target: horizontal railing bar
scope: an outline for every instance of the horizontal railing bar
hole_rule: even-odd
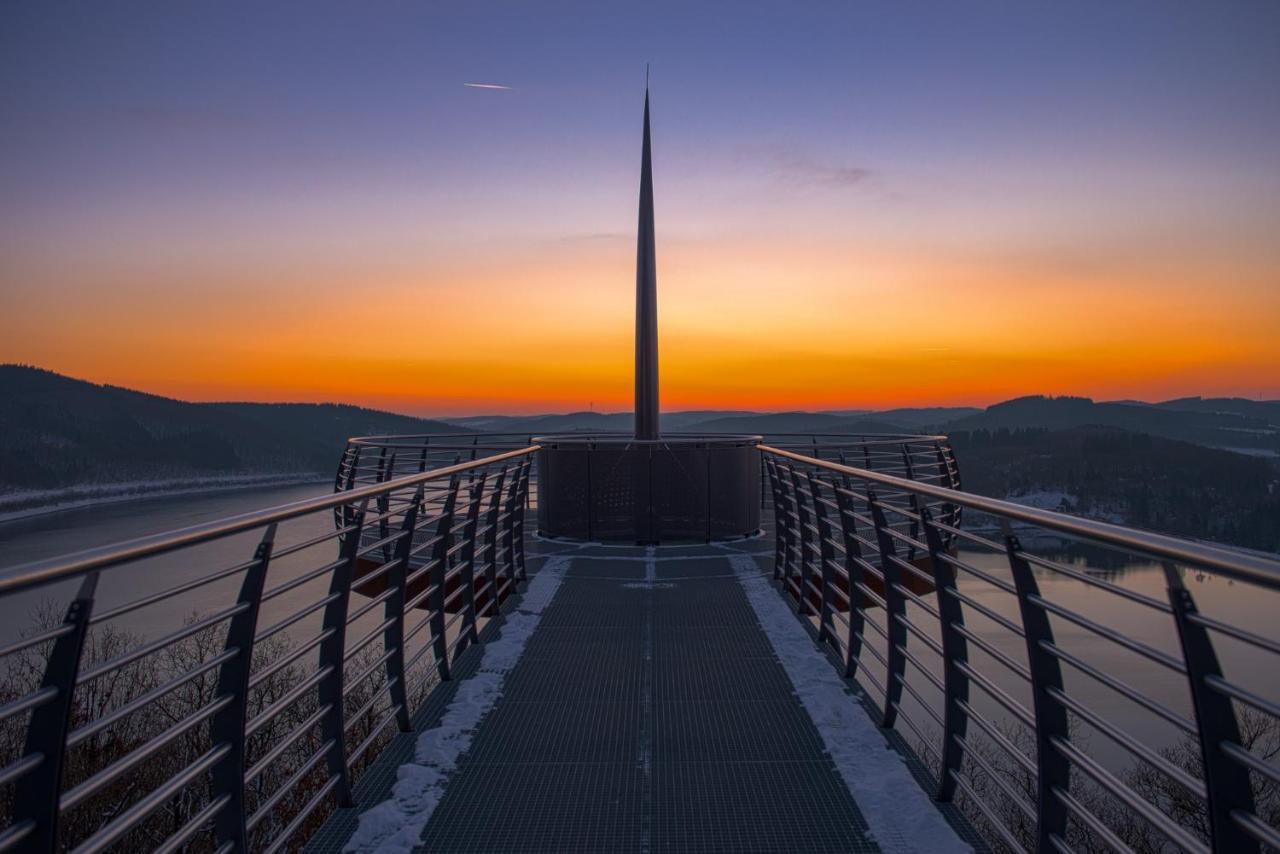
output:
[[[1052,788],[1051,793],[1068,808],[1075,817],[1086,825],[1089,829],[1103,838],[1114,850],[1123,854],[1133,854],[1132,849],[1123,842],[1114,832],[1068,792],[1056,786]]]
[[[974,710],[967,701],[957,700],[958,705],[966,714],[969,721],[977,724],[987,737],[1004,749],[1007,755],[1020,765],[1024,770],[1033,775],[1037,773],[1036,763],[1021,750],[992,724]]]
[[[850,476],[897,488],[909,493],[933,497],[981,512],[1027,523],[1071,536],[1119,548],[1137,554],[1209,570],[1240,580],[1248,581],[1274,589],[1280,589],[1280,562],[1245,553],[1238,553],[1154,533],[986,497],[942,487],[916,483],[902,478],[814,459],[766,445],[760,445],[762,451]]]
[[[1268,778],[1272,783],[1280,784],[1280,767],[1261,758],[1256,756],[1241,745],[1228,741],[1219,742],[1219,748],[1236,762]]]
[[[114,762],[75,786],[63,792],[59,800],[59,809],[65,811],[73,808],[130,769],[153,755],[190,729],[206,720],[231,703],[234,699],[229,695],[222,695],[156,736],[149,739],[142,746]]]
[[[239,650],[233,647],[228,649],[189,672],[174,678],[136,698],[107,714],[94,720],[71,732],[67,737],[66,743],[69,748],[77,745],[120,720],[143,708],[161,697],[238,656]]]
[[[0,770],[0,785],[5,785],[22,776],[38,766],[45,760],[43,754],[33,753],[21,757]]]
[[[59,693],[59,689],[50,685],[12,700],[0,705],[0,721],[27,710],[38,707],[52,701]]]
[[[996,771],[978,749],[970,745],[966,738],[954,732],[951,738],[963,749],[965,759],[974,761],[1001,790],[1012,803],[1033,823],[1036,819],[1036,809],[1027,799],[1025,795],[1019,793],[1004,779],[1005,775]]]
[[[253,689],[283,669],[292,664],[329,638],[336,632],[336,628],[330,627],[321,631],[303,644],[292,649],[284,656],[271,662],[268,666],[259,671],[252,674],[248,683],[249,688]]]
[[[71,633],[76,629],[72,624],[62,623],[52,628],[18,640],[0,649],[0,659],[44,642],[52,641]]]
[[[370,663],[355,677],[346,679],[343,689],[343,696],[346,697],[364,682],[368,678],[379,670],[382,665],[398,651],[394,647],[385,652]],[[394,677],[385,683],[374,687],[374,693],[376,694],[391,687],[395,681]]]
[[[171,854],[182,849],[183,845],[213,817],[231,802],[231,796],[224,793],[213,800],[191,818],[174,834],[164,841],[152,854]]]
[[[271,720],[281,711],[296,701],[325,677],[333,671],[335,665],[324,665],[288,692],[278,700],[246,722],[244,732],[246,738],[252,735],[259,729]]]
[[[390,723],[395,719],[400,710],[399,704],[395,704],[387,710],[377,724],[373,727],[368,735],[352,752],[349,759],[350,764],[356,762],[373,743],[386,727]]]
[[[331,602],[342,597],[340,593],[336,592],[327,595],[318,601],[273,624],[255,637],[254,642],[257,644],[307,617],[311,614],[323,608]]]
[[[28,819],[5,828],[0,834],[0,852],[10,850],[34,831],[37,825],[35,821]]]
[[[32,562],[14,568],[0,580],[0,595],[50,583],[59,579],[98,569],[105,569],[144,558],[211,541],[313,513],[353,504],[432,480],[442,479],[534,453],[540,446],[533,445],[470,461],[406,476],[383,482],[238,515],[174,531],[145,537],[83,551],[70,556]]]
[[[165,600],[180,594],[241,573],[253,566],[257,561],[251,560],[191,581],[109,610],[94,614],[90,617],[89,624],[97,624]]]
[[[1258,635],[1247,630],[1235,627],[1197,611],[1188,613],[1186,619],[1195,624],[1219,632],[1237,640],[1265,650],[1274,654],[1280,655],[1280,644],[1273,640]]]
[[[1017,718],[1033,732],[1036,732],[1036,723],[1033,715],[1025,706],[983,675],[974,669],[966,662],[955,662],[955,666],[963,672],[975,684]]]
[[[347,559],[339,558],[317,567],[264,592],[260,597],[260,601],[264,603],[284,593],[329,574],[346,563]]]
[[[1172,608],[1168,603],[1095,577],[1055,561],[1040,557],[1030,552],[1024,551],[1019,554],[1029,563],[1049,570],[1057,574],[1067,576],[1090,586],[1107,591],[1116,595],[1166,614],[1173,614]]]
[[[1149,824],[1177,846],[1188,852],[1209,852],[1207,846],[1133,790],[1108,770],[1069,741],[1059,736],[1051,736],[1049,741],[1056,751],[1131,809],[1145,819]]]
[[[1171,723],[1190,735],[1197,735],[1198,731],[1194,723],[1189,719],[1179,714],[1158,701],[1148,697],[1123,681],[1104,672],[1074,655],[1046,641],[1041,641],[1040,646],[1051,655],[1073,666],[1074,668]]]
[[[1186,675],[1186,665],[1182,661],[1147,644],[1127,636],[1116,630],[1092,620],[1074,611],[1046,600],[1041,595],[1029,594],[1025,600],[1039,607],[1116,644],[1180,674]]]
[[[247,829],[252,831],[261,820],[288,794],[294,791],[306,774],[313,770],[318,762],[323,759],[333,745],[336,740],[330,739],[325,742],[274,792],[249,816],[246,822]]]
[[[1239,810],[1233,810],[1230,814],[1231,819],[1255,839],[1269,846],[1273,850],[1280,850],[1280,832],[1264,822],[1256,815]]]
[[[1250,705],[1275,717],[1280,717],[1280,705],[1249,690],[1216,676],[1208,675],[1204,680],[1206,685],[1217,692]]]
[[[89,854],[100,851],[113,843],[219,761],[232,749],[228,744],[218,744],[177,775],[136,803],[113,821],[101,829],[89,839],[73,850],[72,854]]]
[[[1027,682],[1031,682],[1031,675],[1029,670],[1019,662],[997,648],[962,624],[952,621],[951,625],[954,630],[985,653]]]
[[[324,704],[249,768],[244,775],[244,784],[246,787],[287,750],[318,723],[331,708],[331,704]]]
[[[78,674],[76,685],[82,685],[184,639],[210,628],[243,612],[252,606],[247,602],[239,602],[233,606],[191,623],[181,629],[142,645],[116,658]]]
[[[1002,819],[996,815],[993,809],[985,803],[983,799],[976,789],[969,781],[963,773],[953,770],[953,777],[958,785],[969,797],[969,802],[978,808],[986,818],[989,824],[1000,836],[1003,841],[1012,851],[1027,854],[1027,850],[1004,824]]]
[[[1208,793],[1203,781],[1192,776],[1149,747],[1115,725],[1107,721],[1081,702],[1069,696],[1063,690],[1050,686],[1045,690],[1049,696],[1100,732],[1184,787],[1187,791],[1203,800],[1207,800]]]
[[[342,778],[333,774],[319,789],[266,850],[263,854],[273,854],[281,849],[330,793],[334,787]]]

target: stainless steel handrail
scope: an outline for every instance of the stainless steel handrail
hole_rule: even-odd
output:
[[[1280,735],[1280,709],[1273,676],[1253,658],[1219,659],[1222,637],[1250,648],[1249,655],[1280,655],[1280,642],[1267,625],[1251,628],[1201,613],[1182,573],[1208,572],[1270,597],[1280,590],[1280,560],[1027,506],[764,445],[760,447],[773,487],[777,548],[774,578],[851,678],[858,680],[887,730],[902,722],[916,742],[910,746],[934,771],[938,801],[956,800],[981,831],[1013,851],[1089,850],[1135,837],[1158,849],[1256,851],[1280,838],[1274,823],[1280,795],[1280,770],[1258,752]],[[1044,533],[1050,543],[1081,543],[1096,551],[1156,565],[1165,575],[1167,602],[1094,576],[1087,569],[1031,553],[1022,538]],[[1092,690],[1104,701],[1118,695],[1186,739],[1171,753],[1144,724],[1116,722],[1114,706],[1093,701]],[[934,516],[935,508],[964,508],[999,521],[1002,542]],[[1093,658],[1097,647],[1118,650],[1149,677],[1119,679]],[[1173,678],[1187,687],[1193,718],[1150,695],[1152,684],[1167,686]],[[1153,631],[1151,620],[1167,620],[1163,643],[1119,621],[1125,609],[1139,609],[1145,632]],[[1104,764],[1073,730],[1080,725],[1118,749]],[[976,650],[997,666],[993,677],[969,657]],[[1084,595],[1076,603],[1063,603],[1064,584]],[[991,560],[1006,564],[1010,581],[992,574]],[[1133,774],[1116,771],[1114,761],[1133,763]]]
[[[1202,568],[1233,578],[1280,590],[1280,560],[1274,560],[1114,524],[934,486],[886,474],[809,457],[798,453],[762,444],[761,450],[821,469],[892,487],[899,490],[959,505],[980,512],[1024,522],[1063,534],[1145,555],[1158,561],[1167,560]]]
[[[461,463],[390,477],[338,492],[14,568],[0,583],[5,600],[70,578],[81,581],[60,621],[34,625],[0,651],[0,783],[8,787],[0,801],[0,850],[95,852],[120,844],[175,850],[199,832],[212,851],[277,849],[323,818],[320,809],[351,804],[351,784],[394,725],[404,732],[434,686],[451,678],[452,666],[525,579],[522,509],[536,444]],[[113,585],[110,594],[127,600],[94,615],[106,571],[174,552],[182,559],[164,564],[141,591]],[[245,532],[257,537],[210,550],[199,547]],[[166,808],[184,823],[177,831],[155,813]],[[178,576],[167,590],[152,587],[171,570]],[[405,616],[426,614],[410,632]],[[183,616],[185,601],[198,601],[197,610]],[[306,640],[291,638],[286,630],[295,625]],[[316,536],[316,522],[329,523],[330,531]],[[199,590],[194,600],[176,599]]]
[[[10,568],[0,580],[0,596],[72,577],[207,542],[316,512],[346,506],[362,500],[401,491],[425,482],[443,479],[481,467],[531,454],[539,448],[535,445],[472,461],[455,464],[354,488],[342,492],[302,500],[171,531],[86,550],[66,556],[31,562]]]

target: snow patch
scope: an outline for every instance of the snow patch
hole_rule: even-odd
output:
[[[731,556],[730,561],[759,622],[781,662],[802,703],[819,732],[836,767],[870,827],[871,834],[883,850],[899,852],[966,852],[972,849],[960,839],[910,773],[901,755],[891,748],[825,656],[815,646],[812,638],[749,556]]]
[[[501,696],[505,676],[515,667],[542,614],[555,595],[571,557],[555,555],[533,577],[516,610],[505,617],[499,637],[485,645],[477,673],[459,682],[454,696],[436,726],[421,733],[415,747],[415,760],[399,767],[391,798],[374,806],[360,815],[359,825],[344,849],[348,852],[375,852],[382,854],[410,852],[419,846],[420,835],[443,795],[446,783],[462,755],[468,750],[479,725]]]

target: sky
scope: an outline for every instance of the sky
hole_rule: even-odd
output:
[[[1161,2],[985,3],[90,3],[6,2],[0,24],[0,359],[190,400],[341,401],[423,415],[630,409],[632,387],[635,237],[645,64],[651,62],[662,408],[823,409],[991,403],[1026,393],[1154,400],[1190,395],[1280,398],[1280,3]]]

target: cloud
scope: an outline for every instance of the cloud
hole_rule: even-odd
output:
[[[799,185],[825,187],[837,189],[853,187],[867,181],[874,173],[870,170],[862,167],[831,165],[819,163],[802,155],[778,159],[774,167],[779,176]]]
[[[587,233],[566,235],[560,238],[561,242],[582,243],[612,242],[632,238],[634,235],[619,232],[598,232],[594,233]]]
[[[490,90],[513,91],[514,87],[500,84],[471,82],[465,82],[461,85],[465,87]]]
[[[832,189],[847,189],[865,185],[877,176],[872,169],[860,166],[820,162],[801,152],[782,146],[766,146],[744,149],[746,158],[762,162],[768,171],[781,181],[799,187],[814,187]]]

